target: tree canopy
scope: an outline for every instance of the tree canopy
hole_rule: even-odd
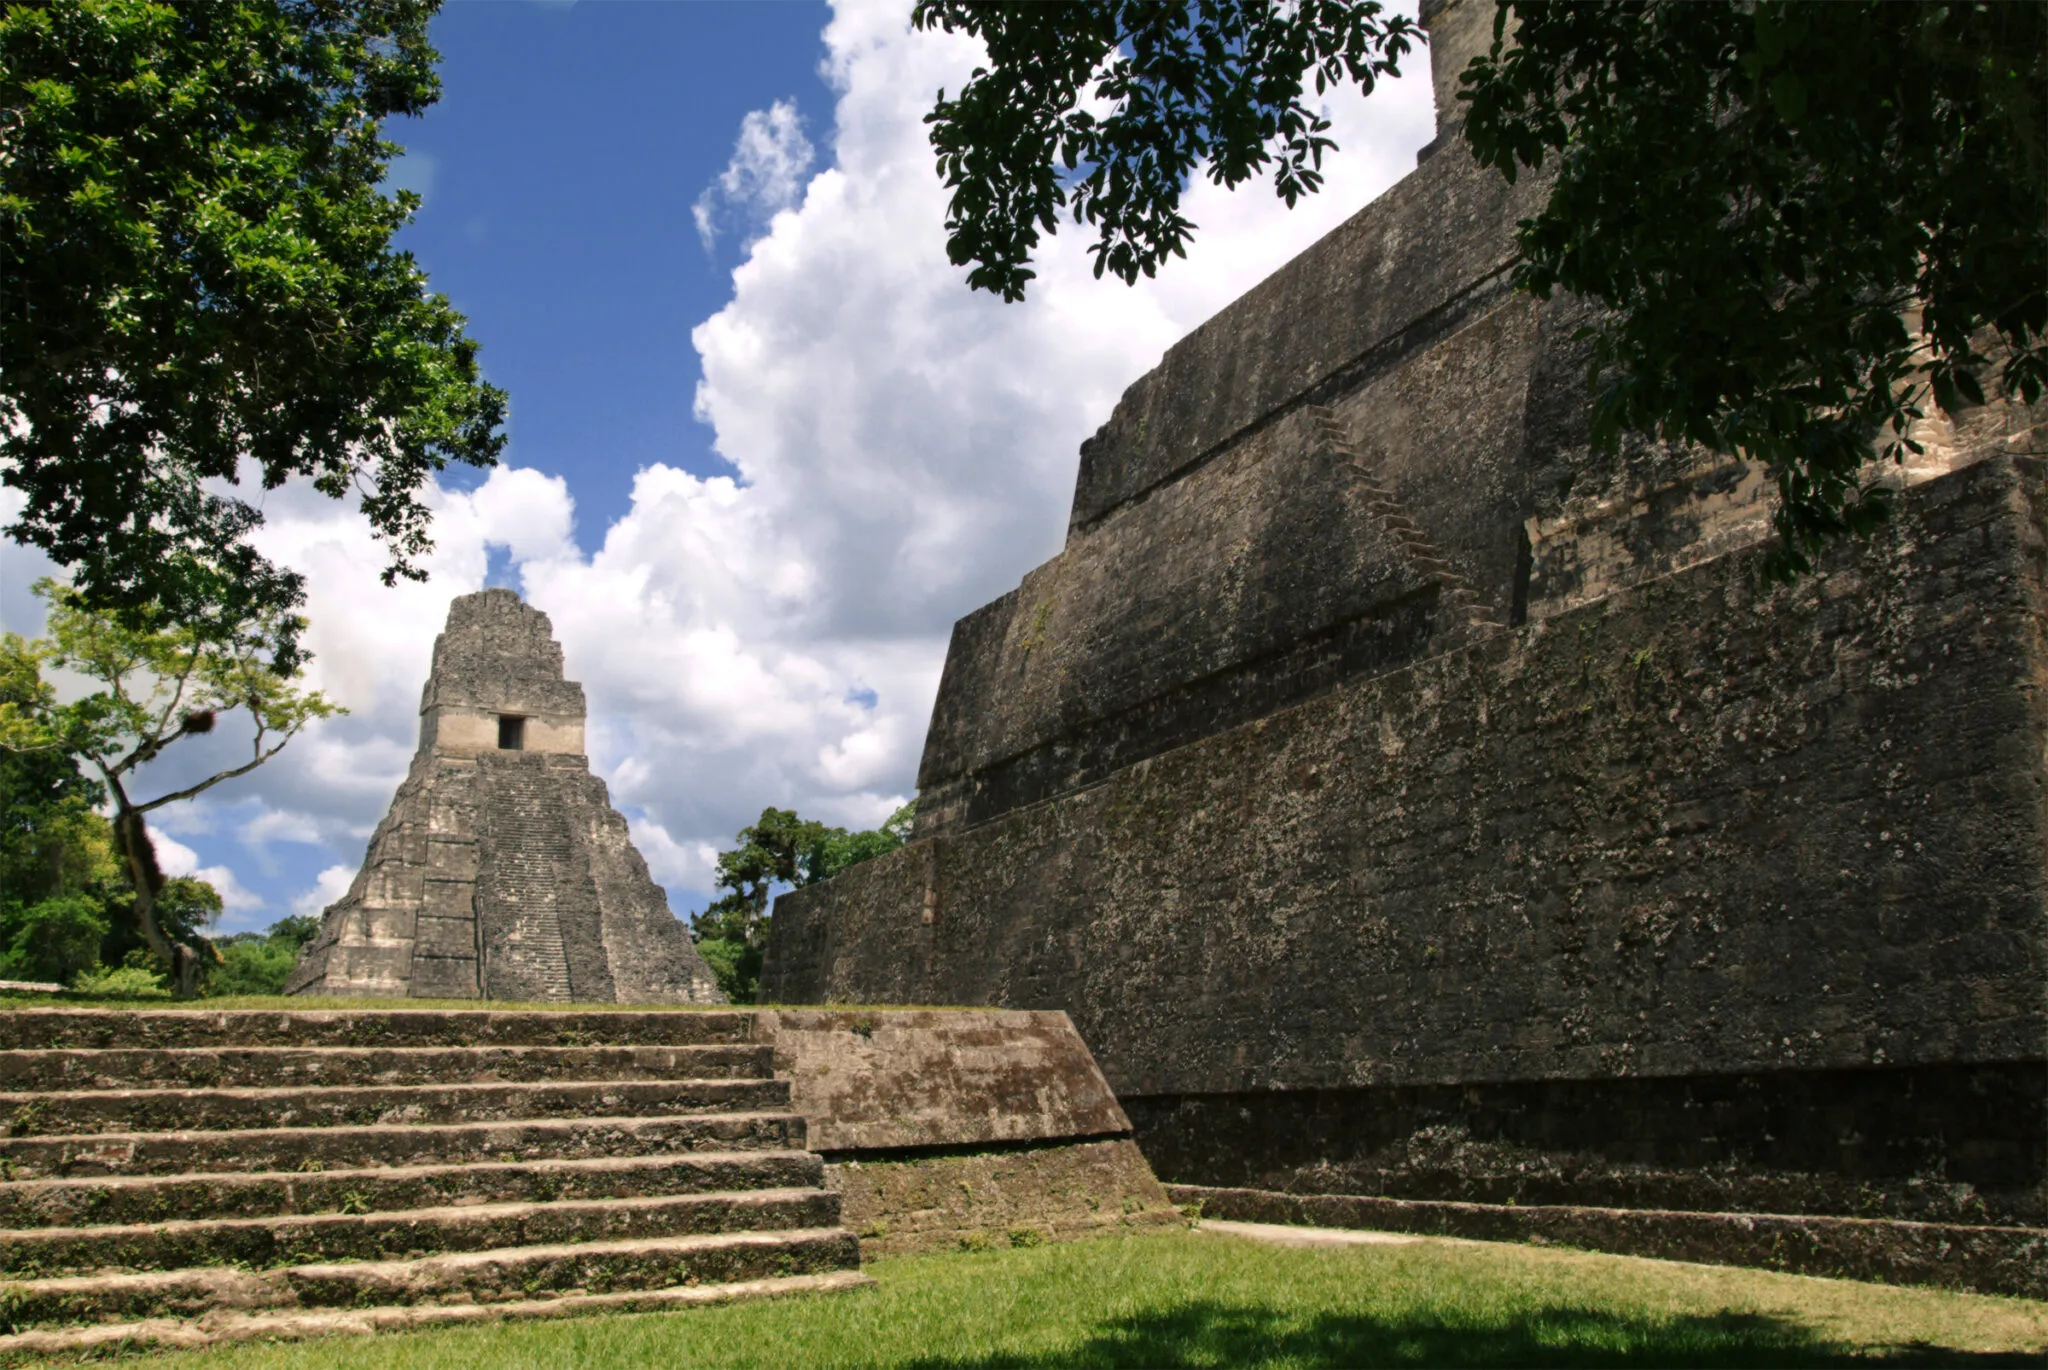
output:
[[[390,240],[420,205],[416,194],[379,190],[397,145],[380,135],[386,117],[421,113],[440,93],[427,27],[439,0],[57,0],[0,11],[0,480],[27,498],[8,534],[70,568],[84,603],[191,624],[264,622],[280,669],[295,665],[301,578],[261,557],[247,539],[262,513],[227,487],[246,474],[267,490],[301,476],[332,498],[354,494],[392,556],[384,578],[418,577],[430,517],[419,490],[448,461],[489,466],[503,445],[504,393],[483,381],[464,319]]]
[[[319,930],[319,919],[308,915],[288,915],[262,932],[236,933],[217,940],[220,962],[207,977],[206,991],[209,996],[282,994],[305,944],[311,941]]]
[[[1885,488],[1858,480],[1876,439],[1881,456],[1900,456],[1928,397],[1951,413],[1985,401],[1985,377],[2005,394],[2038,401],[2048,371],[2048,5],[1851,3],[1841,0],[1591,5],[1522,0],[1497,12],[1493,48],[1463,74],[1467,140],[1479,160],[1511,178],[1554,157],[1557,173],[1546,208],[1519,227],[1518,283],[1542,296],[1559,286],[1611,306],[1593,335],[1597,437],[1635,430],[1764,461],[1779,477],[1777,572],[1802,572],[1827,536],[1868,530],[1884,517]]]
[[[942,90],[928,121],[942,176],[953,194],[946,225],[952,262],[972,266],[968,283],[1012,301],[1023,299],[1040,233],[1055,232],[1061,210],[1096,229],[1095,275],[1111,272],[1128,282],[1154,274],[1169,256],[1182,255],[1195,226],[1178,212],[1180,193],[1198,166],[1215,182],[1232,188],[1272,167],[1276,192],[1290,205],[1319,187],[1329,124],[1303,100],[1310,80],[1317,95],[1346,80],[1370,90],[1380,75],[1394,75],[1419,31],[1405,16],[1386,17],[1376,0],[1194,0],[1083,0],[1079,3],[1012,4],[1001,0],[920,0],[912,16],[916,27],[963,31],[983,39],[990,59],[952,100]],[[1096,101],[1111,107],[1104,115],[1084,107]]]
[[[1624,430],[1687,441],[1768,464],[1779,484],[1772,574],[1797,574],[1827,537],[1870,529],[1886,515],[1884,488],[1860,483],[1871,451],[1901,455],[1929,399],[1950,412],[1983,402],[1989,385],[2032,404],[2048,379],[2048,5],[1817,0],[1499,1],[1493,47],[1462,74],[1469,154],[1507,177],[1551,163],[1548,205],[1518,228],[1520,286],[1542,296],[1560,286],[1607,307],[1592,329],[1595,441],[1612,445]],[[1320,185],[1312,170],[1331,142],[1300,101],[1303,89],[1391,74],[1413,31],[1366,0],[1290,5],[1274,0],[1087,0],[1018,7],[991,0],[920,0],[914,22],[981,35],[989,57],[955,98],[941,94],[928,120],[950,202],[949,251],[975,287],[1020,299],[1041,233],[1055,232],[1061,210],[1097,231],[1096,266],[1131,282],[1182,250],[1194,227],[1178,213],[1179,195],[1196,168],[1231,186],[1269,164],[1288,204]]]
[[[57,709],[55,692],[40,675],[50,647],[10,633],[0,637],[0,743],[0,818],[0,979],[71,984],[97,993],[113,989],[162,994],[157,972],[134,962],[152,958],[135,921],[136,892],[124,869],[112,823],[98,811],[107,789],[79,772],[77,754],[57,743],[49,726]],[[168,879],[152,893],[153,915],[169,943],[205,946],[203,931],[222,911],[222,898],[207,881],[185,877]]]
[[[276,755],[307,723],[343,712],[320,694],[298,689],[298,667],[280,668],[276,643],[285,636],[273,615],[259,615],[231,625],[212,619],[198,625],[174,622],[153,605],[125,615],[89,608],[80,592],[45,578],[34,587],[48,605],[48,638],[27,642],[10,635],[5,659],[10,686],[0,702],[0,749],[13,759],[60,756],[89,768],[113,805],[113,842],[133,892],[132,919],[142,944],[177,977],[180,994],[194,993],[200,966],[196,949],[174,936],[191,919],[167,927],[158,907],[166,885],[147,832],[146,815],[255,769]],[[249,759],[148,799],[133,793],[136,772],[178,741],[213,732],[222,715],[247,712],[251,736]],[[40,677],[44,662],[73,671],[99,688],[63,703]],[[175,912],[185,907],[174,899],[161,912]]]
[[[766,807],[757,822],[739,831],[736,847],[718,854],[716,887],[726,892],[692,920],[692,936],[731,1002],[753,1002],[765,953],[773,892],[818,883],[851,866],[901,847],[908,841],[915,816],[915,801],[898,808],[877,830],[852,831],[802,819],[793,811]]]
[[[20,750],[0,749],[0,979],[63,983],[99,962],[102,941],[108,930],[105,891],[121,881],[109,823],[96,811],[105,789],[80,773],[71,754],[57,747],[31,747]],[[0,710],[38,712],[54,702],[54,692],[41,678],[38,656],[19,635],[0,636]]]

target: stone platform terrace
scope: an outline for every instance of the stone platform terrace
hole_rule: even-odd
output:
[[[1129,1125],[1064,1015],[975,1011],[132,1011],[36,1009],[0,1013],[0,1360],[22,1357],[676,1307],[743,1297],[844,1290],[866,1283],[852,1214],[884,1249],[910,1249],[1032,1227],[1034,1241],[1175,1218],[1129,1138]],[[946,1189],[950,1203],[918,1202],[928,1189]]]

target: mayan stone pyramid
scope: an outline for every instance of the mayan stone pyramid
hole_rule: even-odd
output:
[[[329,908],[286,989],[293,994],[654,1003],[723,1003],[713,976],[675,918],[583,752],[586,705],[580,684],[564,679],[563,655],[546,616],[506,589],[490,589],[454,600],[422,697],[419,749],[348,893]]]

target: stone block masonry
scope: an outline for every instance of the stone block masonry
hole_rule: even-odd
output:
[[[868,1283],[820,1158],[804,1148],[806,1126],[748,1014],[713,1009],[629,1012],[24,1010],[0,1018],[0,1361],[92,1358],[110,1353],[624,1311],[669,1310],[740,1298],[852,1289]]]
[[[2044,748],[2041,465],[1986,462],[1914,489],[1897,526],[1790,596],[1759,591],[1753,554],[1710,562],[1651,586],[1361,682],[1123,769],[1102,783],[883,858],[779,902],[768,993],[1069,1006],[1161,1174],[1185,1183],[1441,1199],[1807,1212],[2044,1227],[2048,1086],[2044,1052]]]
[[[922,1002],[1068,1010],[1164,1181],[1216,1190],[1331,1197],[1330,1212],[1435,1204],[1788,1216],[2001,1230],[1955,1250],[2037,1251],[2048,1224],[2048,469],[2048,411],[2000,402],[1922,424],[1923,457],[1868,474],[1898,490],[1896,520],[1787,593],[1760,586],[1768,473],[1667,444],[1588,445],[1583,300],[1521,298],[1508,288],[1514,222],[1542,202],[1540,177],[1510,188],[1444,136],[1413,175],[1174,347],[1083,448],[1065,550],[956,626],[925,749],[912,845],[778,900],[763,992],[784,1001]],[[1440,92],[1494,14],[1479,0],[1424,4]],[[1894,1278],[1928,1279],[1944,1240],[1892,1242]],[[2027,1263],[1971,1257],[1949,1273],[1963,1284]],[[1587,1217],[1558,1229],[1586,1234],[1657,1229]]]
[[[809,1146],[824,1158],[827,1183],[841,1198],[844,1222],[860,1235],[866,1255],[1026,1244],[1178,1226],[1183,1220],[1132,1139],[1131,1123],[1064,1013],[978,1010],[763,1009],[754,1012],[756,1040],[773,1043],[776,1074],[791,1083],[791,1104],[809,1123]]]
[[[287,988],[293,994],[630,1003],[722,1003],[716,984],[632,845],[626,824],[582,755],[585,709],[581,686],[563,678],[563,658],[545,615],[496,588],[454,600],[422,698],[420,747],[347,895],[330,908]]]
[[[983,1011],[568,1010],[18,1011],[0,1016],[0,1361],[580,1314],[674,1309],[728,1299],[858,1288],[861,1253],[1043,1241],[1176,1225],[1182,1220],[1129,1138],[1129,1124],[1065,1015]]]

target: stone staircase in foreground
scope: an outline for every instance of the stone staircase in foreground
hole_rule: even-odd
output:
[[[805,1127],[745,1012],[156,1011],[24,1010],[0,1015],[0,1360],[128,1346],[181,1346],[604,1311],[650,1311],[747,1296],[843,1289],[868,1282],[818,1156],[804,1149]]]

